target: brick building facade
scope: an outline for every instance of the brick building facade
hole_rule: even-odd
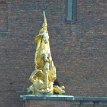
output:
[[[38,32],[41,26],[43,21],[43,17],[42,12],[45,9],[48,22],[48,27],[50,38],[50,42],[52,55],[55,65],[57,69],[57,73],[59,81],[62,84],[66,87],[66,94],[77,96],[107,96],[106,89],[107,91],[107,7],[107,0],[77,0],[77,21],[74,23],[69,23],[66,21],[67,9],[67,0],[0,0],[0,78],[0,107],[22,107],[22,103],[19,100],[19,96],[20,94],[16,92],[25,90],[30,84],[28,79],[30,75],[34,69],[34,56],[35,50],[34,37]]]

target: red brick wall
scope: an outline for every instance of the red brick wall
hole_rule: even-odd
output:
[[[75,106],[70,103],[72,102],[68,101],[69,102],[63,101],[45,101],[41,100],[43,101],[37,100],[39,101],[32,100],[30,101],[25,101],[24,105],[25,103],[25,107],[71,107],[71,104],[72,106],[72,107]],[[78,105],[77,104],[77,106],[78,106]]]
[[[107,102],[97,102],[83,101],[45,101],[41,100],[43,101],[38,100],[34,101],[36,100],[29,100],[31,101],[27,100],[23,103],[24,105],[24,107],[106,107],[107,106]]]
[[[0,82],[0,107],[17,107],[21,106],[18,96],[20,95],[15,92],[21,90],[25,90],[30,84],[28,79],[30,75],[34,69],[34,58],[35,48],[34,39],[34,35],[38,33],[43,21],[42,10],[46,9],[46,15],[48,19],[49,30],[50,38],[50,42],[53,60],[57,68],[57,72],[59,80],[61,84],[65,85],[66,89],[66,94],[74,95],[97,96],[107,96],[106,90],[107,90],[107,49],[107,20],[106,22],[107,15],[106,8],[107,4],[107,0],[77,0],[77,22],[73,24],[67,24],[66,19],[66,0],[5,0],[0,0],[0,5],[4,6],[2,9],[0,8],[0,23]],[[4,21],[1,17],[4,16]]]

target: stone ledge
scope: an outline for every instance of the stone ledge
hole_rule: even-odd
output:
[[[20,95],[20,98],[23,100],[48,100],[59,101],[57,100],[65,101],[74,100],[74,96],[66,95],[53,95],[39,94],[36,95],[30,94],[26,95]]]
[[[96,97],[82,96],[78,96],[64,95],[53,95],[39,94],[34,95],[32,94],[28,94],[24,95],[20,95],[20,98],[23,100],[52,100],[56,101],[54,100],[59,101],[57,100],[66,101],[86,101],[99,102],[107,102],[107,97]]]
[[[79,96],[63,95],[55,95],[39,94],[34,95],[32,94],[27,94],[23,95],[20,95],[20,99],[22,99],[23,103],[23,107],[35,107],[36,104],[36,107],[88,107],[86,106],[91,107],[107,107],[107,97],[97,97],[83,96]]]

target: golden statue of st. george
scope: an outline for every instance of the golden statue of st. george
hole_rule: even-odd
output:
[[[44,22],[41,29],[40,29],[39,33],[35,38],[36,47],[35,58],[34,63],[35,61],[35,69],[32,73],[29,79],[31,81],[32,85],[28,88],[27,87],[28,92],[32,92],[33,94],[37,94],[41,93],[40,94],[44,93],[48,94],[52,94],[56,93],[61,94],[65,93],[64,89],[66,88],[63,86],[54,85],[54,81],[55,81],[57,77],[56,74],[56,68],[53,62],[51,54],[49,40],[49,36],[47,28],[47,20],[45,14],[45,12],[43,12],[44,18]]]

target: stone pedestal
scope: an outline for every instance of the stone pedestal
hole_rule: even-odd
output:
[[[21,100],[22,98],[23,103],[23,107],[107,107],[107,97],[92,97],[78,96],[62,95],[48,95],[44,94],[34,95],[29,94],[25,95],[20,95]]]
[[[29,101],[25,101],[24,107],[71,107],[71,103],[70,102],[60,101],[36,101],[38,100],[34,101],[36,100],[32,101],[31,100]]]
[[[23,107],[71,107],[71,103],[70,100],[74,100],[74,97],[73,96],[61,95],[21,95],[20,97],[23,101]]]

